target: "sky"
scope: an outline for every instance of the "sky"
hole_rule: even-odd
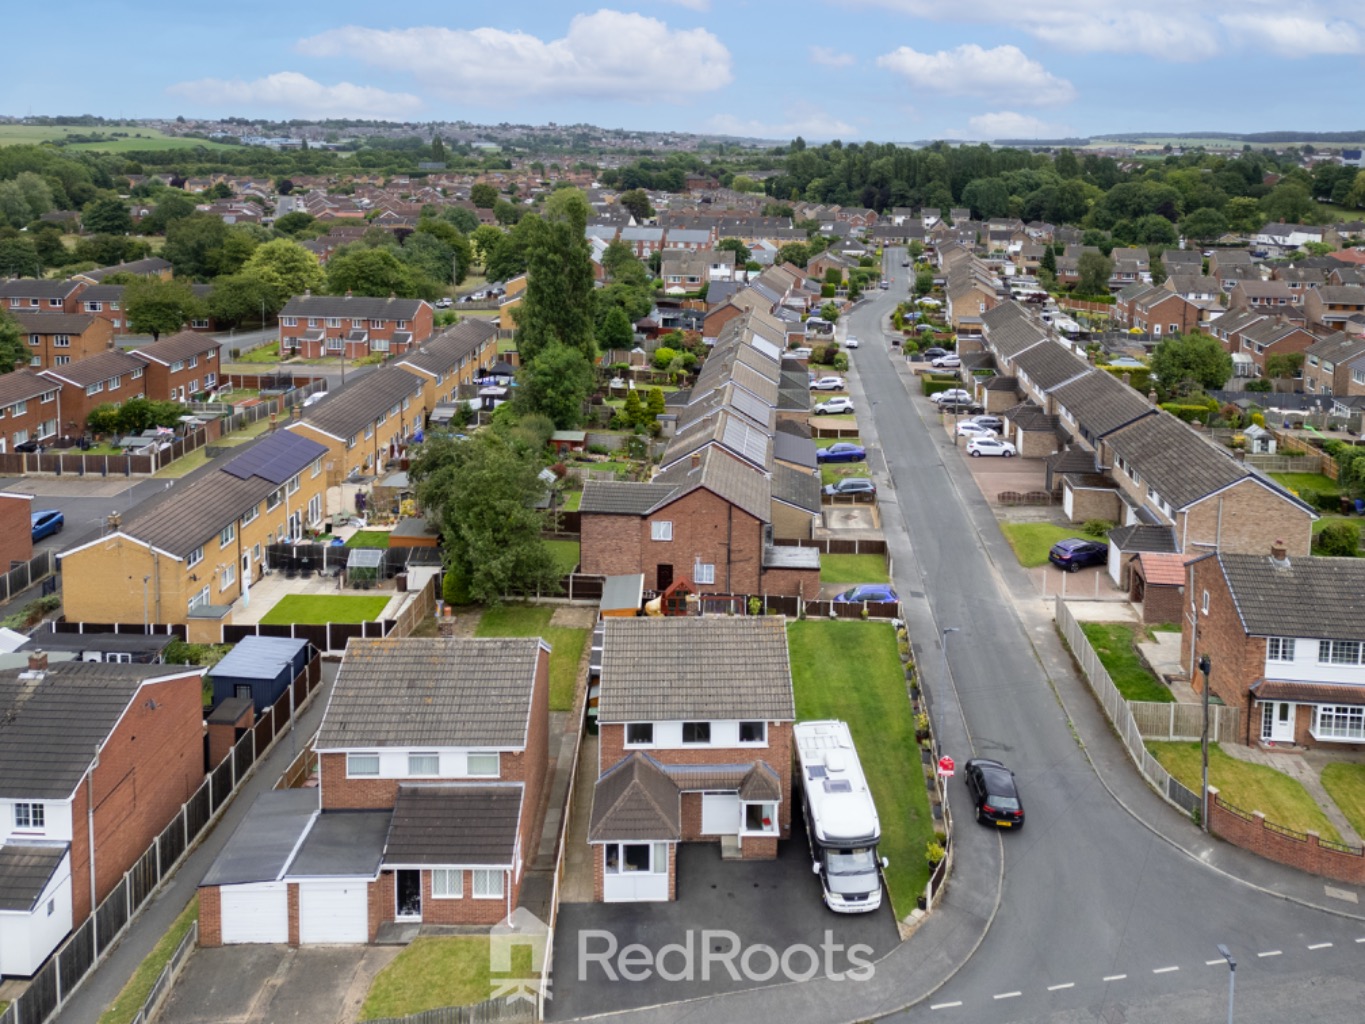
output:
[[[146,0],[68,0],[62,21],[81,27],[49,45],[7,47],[0,114],[93,114],[111,117],[357,117],[409,121],[464,120],[479,123],[586,123],[608,128],[719,133],[778,139],[904,142],[928,139],[1050,138],[1133,131],[1346,131],[1365,127],[1365,0],[815,0],[612,0],[614,6],[579,6],[572,0],[508,0],[486,4],[416,0],[393,4],[349,0],[208,4]],[[51,14],[22,3],[6,15],[6,35],[15,40],[49,38]]]

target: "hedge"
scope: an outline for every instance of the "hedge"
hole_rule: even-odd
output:
[[[944,379],[927,376],[921,376],[922,393],[926,396],[931,396],[940,392],[961,386],[961,381],[957,378]]]
[[[1145,396],[1151,389],[1151,375],[1150,370],[1144,367],[1140,368],[1135,368],[1107,365],[1100,365],[1098,368],[1112,375],[1122,381],[1124,375],[1129,374],[1129,385],[1134,389]]]

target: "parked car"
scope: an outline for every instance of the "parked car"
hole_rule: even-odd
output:
[[[792,349],[786,353],[787,356],[798,359],[810,359],[813,350],[809,347],[802,346]]]
[[[960,367],[961,363],[960,357],[955,353],[948,353],[931,359],[931,365],[935,367],[948,368],[955,368]]]
[[[998,434],[1003,429],[1003,421],[1000,417],[992,415],[976,415],[963,422],[973,423],[991,430]]]
[[[957,424],[956,431],[957,435],[971,438],[986,437],[992,438],[998,436],[995,430],[971,420],[965,420]]]
[[[839,496],[863,494],[872,495],[876,493],[875,483],[869,478],[863,477],[847,477],[824,487],[824,493],[828,496]]]
[[[882,279],[879,284],[879,288],[883,290],[889,289],[890,285],[890,281],[886,279]]]
[[[838,442],[825,448],[816,449],[817,461],[823,463],[844,463],[865,461],[866,457],[865,447],[849,442]]]
[[[846,389],[846,382],[843,377],[833,376],[826,376],[818,379],[810,384],[811,390],[820,390],[837,391]]]
[[[1024,820],[1024,812],[1013,772],[999,761],[983,758],[972,758],[965,763],[963,771],[964,779],[973,798],[978,822],[995,824],[1000,827],[1015,828],[1022,827]]]
[[[1069,538],[1054,545],[1049,551],[1048,558],[1051,563],[1069,572],[1075,572],[1088,565],[1104,565],[1107,561],[1108,544],[1080,538]]]
[[[450,308],[453,304],[453,300],[449,297],[443,297],[435,302],[436,308]]]
[[[932,346],[923,350],[919,355],[924,359],[932,361],[932,360],[949,354],[947,350],[937,346]],[[917,313],[913,316],[918,317]]]
[[[31,513],[31,540],[36,542],[48,536],[60,533],[64,526],[64,514],[58,510],[43,510]]]
[[[966,399],[956,398],[951,400],[938,403],[940,411],[957,414],[976,414],[982,412],[982,407],[979,403]]]
[[[992,435],[973,437],[967,444],[967,453],[973,457],[990,456],[1013,457],[1017,452],[1013,443],[1000,440]]]
[[[41,454],[44,446],[39,440],[30,440],[14,445],[14,451],[21,453],[36,453]]]
[[[852,400],[848,397],[840,396],[825,401],[816,405],[812,412],[816,415],[829,415],[855,412]]]
[[[837,603],[885,602],[890,603],[898,602],[899,599],[894,589],[888,584],[870,584],[857,586],[836,595],[832,600]]]
[[[860,343],[858,338],[850,335],[845,340],[844,347],[848,349],[856,349],[860,347]]]
[[[910,267],[911,263],[910,259],[906,258],[901,261],[901,267]]]
[[[970,402],[972,397],[965,389],[957,388],[950,388],[936,393],[930,397],[930,400],[936,404]]]

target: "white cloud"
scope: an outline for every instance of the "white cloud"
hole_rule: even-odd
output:
[[[953,50],[922,53],[905,46],[877,58],[878,65],[898,74],[915,88],[950,95],[1007,96],[1015,102],[1030,105],[1051,105],[1069,102],[1075,98],[1076,91],[1070,82],[1055,76],[1014,46],[1004,45],[988,50],[976,44],[965,44]]]
[[[1011,111],[1002,111],[983,114],[969,119],[969,137],[983,140],[1008,139],[1056,138],[1067,135],[1067,130],[1064,126],[1047,123],[1035,117]]]
[[[1269,49],[1283,56],[1350,54],[1361,52],[1363,31],[1346,21],[1326,21],[1297,14],[1261,14],[1241,13],[1225,15],[1219,19],[1234,38],[1256,47]]]
[[[311,56],[348,58],[387,70],[407,72],[433,92],[445,98],[492,105],[528,97],[590,97],[653,103],[668,96],[675,87],[684,95],[719,89],[732,82],[731,54],[715,35],[703,29],[677,30],[654,18],[604,9],[574,17],[564,38],[546,41],[525,32],[486,28],[468,30],[433,27],[385,30],[346,25],[300,41],[297,49]]]
[[[856,127],[816,108],[803,105],[794,105],[783,111],[785,120],[780,122],[767,122],[754,119],[744,119],[728,113],[718,114],[711,118],[709,124],[711,130],[719,133],[744,137],[789,140],[797,136],[818,141],[857,137],[860,133]]]
[[[811,61],[818,65],[831,68],[842,68],[850,66],[856,63],[857,59],[853,54],[838,52],[831,48],[822,46],[810,46],[809,51]]]
[[[420,109],[423,103],[419,97],[346,82],[326,85],[297,72],[284,71],[250,81],[207,78],[174,84],[168,87],[167,92],[221,110],[239,110],[262,108],[286,110],[298,117],[317,116],[343,117],[402,118]]]

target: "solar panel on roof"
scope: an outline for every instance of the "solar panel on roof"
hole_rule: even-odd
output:
[[[256,476],[278,485],[284,483],[325,450],[324,446],[300,435],[285,431],[280,431],[263,440],[244,453],[233,458],[222,467],[223,471],[241,480]]]

